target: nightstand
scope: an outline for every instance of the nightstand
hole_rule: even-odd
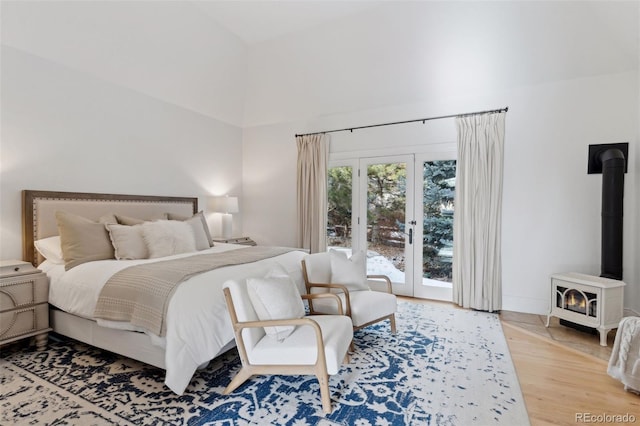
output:
[[[225,238],[219,237],[215,237],[211,239],[215,242],[232,244],[236,244],[252,246],[256,246],[257,244],[249,237],[237,237]]]
[[[49,311],[48,300],[49,284],[47,276],[28,262],[11,260],[9,261],[0,261],[0,345],[35,336],[36,348],[41,351],[46,347],[49,329]]]

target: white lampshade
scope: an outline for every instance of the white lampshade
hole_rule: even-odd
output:
[[[236,213],[239,212],[238,203],[238,197],[223,196],[221,197],[213,197],[210,202],[211,207],[214,212],[222,213],[222,234],[223,238],[230,238],[232,235],[232,213]]]
[[[213,197],[212,202],[213,211],[221,213],[235,213],[239,212],[238,203],[238,198],[236,197],[222,196],[224,197]]]

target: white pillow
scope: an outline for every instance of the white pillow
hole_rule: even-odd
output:
[[[192,226],[185,222],[169,220],[159,220],[152,222],[146,222],[140,225],[142,228],[142,234],[148,250],[149,250],[149,258],[157,258],[176,254],[196,251],[195,239]]]
[[[60,236],[55,236],[38,240],[34,242],[35,247],[38,252],[46,259],[55,264],[64,264],[65,262],[63,256],[61,245],[61,241]]]
[[[120,260],[145,259],[149,257],[149,251],[145,242],[142,231],[142,225],[135,225],[131,226],[114,224],[107,224],[106,227],[109,232],[110,238],[115,250],[115,259]]]
[[[262,278],[247,278],[247,290],[252,304],[257,315],[260,320],[269,320],[302,318],[305,314],[305,310],[303,302],[294,281],[288,276],[269,276]],[[286,326],[264,327],[266,335],[282,342],[294,331],[295,326]]]
[[[356,291],[363,290],[369,290],[366,275],[366,257],[364,252],[356,252],[348,259],[346,253],[335,250],[330,250],[331,272],[331,283],[336,284],[341,284],[347,287],[348,290]]]

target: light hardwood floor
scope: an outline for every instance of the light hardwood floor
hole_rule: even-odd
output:
[[[617,424],[640,424],[640,396],[624,391],[623,384],[607,375],[607,361],[554,340],[519,327],[512,322],[503,321],[503,328],[518,377],[532,425],[574,425],[584,423]],[[586,338],[598,342],[598,337],[583,333]],[[591,416],[609,416],[600,421],[598,417]]]
[[[559,325],[557,319],[552,319],[549,329],[544,326],[546,317],[542,316],[503,311],[500,315],[505,336],[518,377],[532,426],[596,424],[615,425],[640,425],[640,396],[624,391],[623,384],[607,375],[606,370],[616,332],[610,332],[608,338],[609,344],[606,348],[599,345],[599,337]],[[421,303],[446,303],[407,298],[409,301]],[[616,416],[626,416],[630,421],[624,422],[625,418]],[[610,417],[600,419],[604,414]]]

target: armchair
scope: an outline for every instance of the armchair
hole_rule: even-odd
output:
[[[389,318],[392,333],[396,334],[395,314],[397,307],[396,296],[392,294],[391,281],[386,275],[366,275],[364,265],[346,266],[354,270],[346,275],[351,275],[351,279],[345,278],[344,271],[337,271],[336,268],[343,269],[345,255],[332,252],[325,252],[307,255],[302,261],[302,270],[307,294],[320,294],[335,293],[340,299],[346,315],[351,317],[354,331]],[[337,312],[335,304],[330,304],[325,300],[312,301],[308,303],[312,314],[336,314]],[[386,292],[370,290],[368,280],[383,280],[386,284]]]
[[[314,374],[319,380],[323,412],[328,413],[332,412],[329,388],[329,376],[338,373],[342,362],[349,363],[348,351],[353,337],[352,325],[349,318],[341,314],[340,302],[336,296],[327,294],[323,295],[324,300],[331,300],[338,308],[339,315],[325,315],[286,319],[259,320],[260,307],[253,304],[247,286],[247,282],[230,281],[225,284],[223,289],[231,320],[242,367],[224,391],[225,395],[231,393],[253,375],[260,374],[274,374],[291,375]],[[290,334],[282,338],[266,334],[270,330],[281,330],[288,327]],[[317,295],[303,295],[303,299],[318,299]],[[299,293],[295,290],[298,301],[302,305]]]

